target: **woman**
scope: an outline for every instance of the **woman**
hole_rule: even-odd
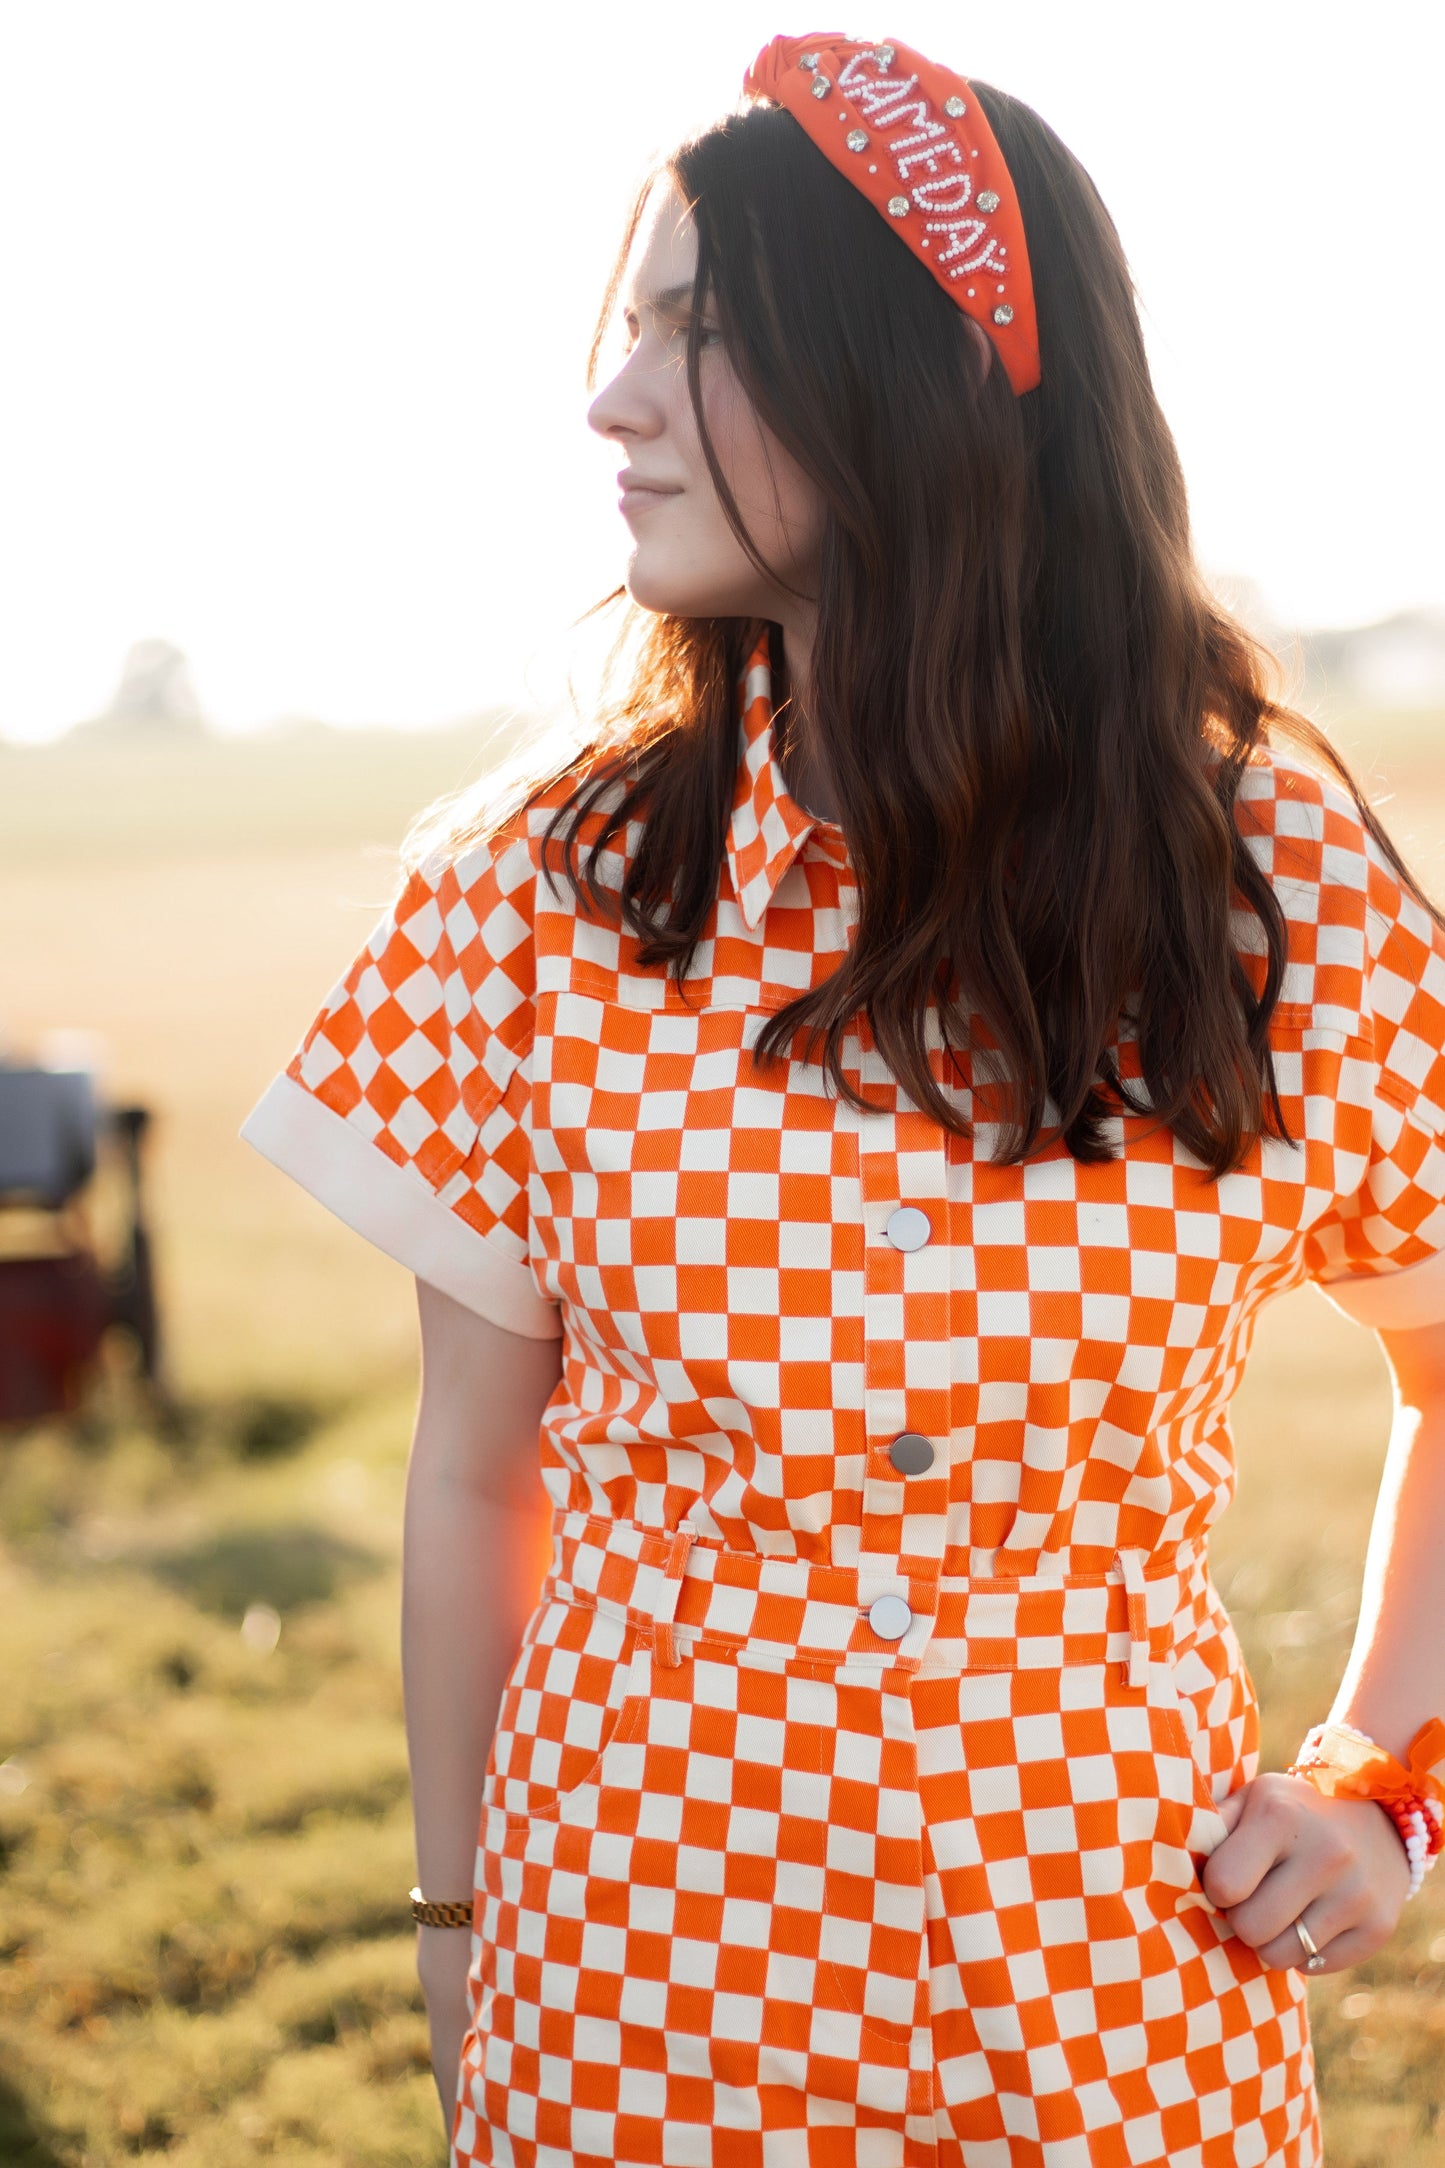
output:
[[[565,772],[430,841],[389,913],[246,1124],[251,1141],[417,1274],[424,1371],[408,1491],[403,1639],[420,1876],[420,1964],[455,2161],[543,2164],[1300,2164],[1320,2157],[1300,1970],[1346,1967],[1383,1944],[1440,1833],[1429,1721],[1445,1704],[1445,1651],[1429,1628],[1445,1562],[1445,936],[1335,757],[1262,693],[1261,656],[1208,597],[1192,561],[1180,469],[1152,393],[1123,253],[1086,173],[1028,107],[906,51],[831,36],[772,42],[748,75],[749,105],[683,148],[642,196],[610,294],[629,344],[590,419],[621,451],[631,600],[652,618],[627,695]],[[1262,1303],[1308,1277],[1382,1332],[1399,1402],[1357,1650],[1308,1774],[1256,1776],[1255,1699],[1204,1553],[1233,1481],[1227,1407]],[[539,1603],[528,1535],[538,1431],[555,1554]]]

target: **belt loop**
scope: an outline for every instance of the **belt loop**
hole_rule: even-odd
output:
[[[696,1530],[684,1521],[673,1534],[653,1611],[653,1644],[656,1661],[665,1668],[677,1668],[681,1662],[674,1631],[674,1622],[689,1553],[696,1538]]]
[[[1144,1571],[1144,1554],[1136,1549],[1122,1549],[1115,1554],[1115,1565],[1121,1576],[1126,1596],[1127,1625],[1130,1641],[1129,1656],[1122,1668],[1123,1681],[1133,1689],[1147,1686],[1150,1653],[1147,1599]]]

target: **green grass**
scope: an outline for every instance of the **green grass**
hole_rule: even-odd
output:
[[[240,1145],[234,1128],[366,933],[391,883],[390,853],[413,811],[475,763],[463,733],[408,739],[329,739],[139,755],[7,754],[0,808],[0,916],[30,931],[7,957],[6,1034],[18,1046],[59,1025],[102,1032],[111,1088],[156,1110],[150,1165],[168,1353],[181,1419],[157,1436],[116,1359],[84,1421],[0,1437],[0,1586],[5,1688],[0,1714],[0,2161],[8,2168],[96,2168],[147,2160],[209,2168],[273,2161],[309,2168],[438,2168],[445,2157],[403,1902],[413,1869],[396,1643],[401,1485],[416,1386],[411,1282]],[[1237,1406],[1241,1491],[1216,1543],[1216,1567],[1264,1699],[1266,1758],[1278,1764],[1329,1702],[1349,1641],[1369,1510],[1389,1417],[1383,1369],[1372,1339],[1305,1294],[1268,1314]],[[1312,1989],[1331,2168],[1438,2168],[1445,2146],[1445,1869],[1379,1958]],[[1400,799],[1390,817],[1438,886],[1445,886],[1445,806],[1433,773],[1434,730],[1417,721],[1380,743]]]
[[[238,1460],[219,1421],[179,1466],[134,1423],[83,1444],[51,1426],[12,1443],[0,1474],[8,1691],[2,1749],[12,1789],[0,1793],[0,2068],[0,2156],[7,2164],[167,2162],[427,2163],[445,2158],[403,1904],[413,1865],[395,1636],[400,1488],[412,1398],[403,1387],[324,1422],[288,1460]],[[274,1647],[241,1629],[263,1604],[280,1618]]]

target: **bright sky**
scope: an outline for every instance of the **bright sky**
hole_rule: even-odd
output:
[[[507,10],[479,0],[47,0],[0,10],[0,376],[0,737],[45,738],[105,704],[131,642],[161,636],[187,651],[206,712],[227,731],[307,712],[340,723],[425,724],[556,692],[571,618],[616,580],[625,533],[615,507],[615,456],[588,437],[582,371],[588,331],[623,210],[647,155],[733,103],[745,65],[768,37],[818,20],[744,0],[712,9],[681,0]],[[1205,567],[1254,577],[1282,620],[1354,623],[1402,606],[1445,603],[1442,188],[1438,155],[1445,10],[1400,0],[1345,6],[1326,0],[899,1],[860,33],[902,39],[1033,102],[1089,167],[1120,228],[1141,294],[1156,385],[1180,443]]]

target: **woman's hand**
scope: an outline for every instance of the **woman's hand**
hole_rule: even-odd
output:
[[[1205,1893],[1239,1937],[1270,1967],[1304,1969],[1307,1953],[1294,1927],[1300,1917],[1324,1961],[1315,1971],[1336,1971],[1355,1964],[1380,1949],[1395,1930],[1409,1887],[1409,1868],[1402,1843],[1387,1814],[1372,1802],[1325,1799],[1307,1780],[1270,1773],[1243,1786],[1225,1801],[1221,1810],[1229,1832],[1207,1861],[1201,1877]]]
[[[433,2072],[440,2100],[445,2130],[450,2140],[453,2125],[462,2045],[469,2022],[469,2003],[466,1984],[472,1937],[463,1930],[422,1926],[418,1928],[417,1970],[427,2009]]]

